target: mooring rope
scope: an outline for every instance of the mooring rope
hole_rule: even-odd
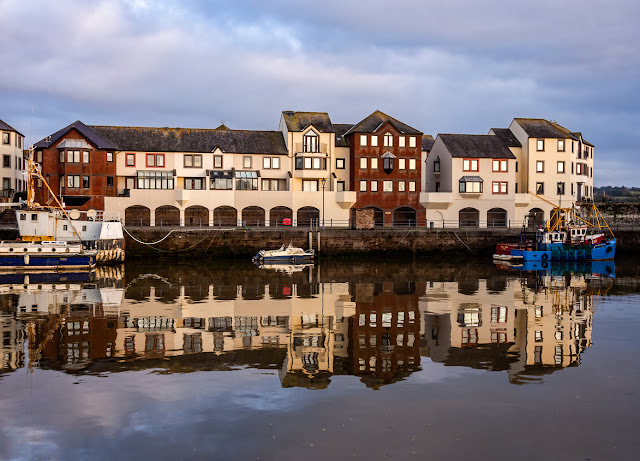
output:
[[[171,235],[174,231],[175,230],[170,230],[166,236],[155,242],[146,242],[142,241],[137,238],[124,226],[123,227],[123,228],[128,235],[135,241],[141,244],[148,245],[154,245],[159,243],[163,241]]]

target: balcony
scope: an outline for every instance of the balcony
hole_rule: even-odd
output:
[[[325,143],[320,143],[318,152],[306,152],[303,143],[295,143],[295,153],[298,154],[310,155],[317,154],[327,154],[328,152],[328,145]]]
[[[528,193],[516,193],[515,195],[514,193],[515,199],[515,206],[527,206],[530,204],[532,196]]]
[[[420,203],[426,208],[431,209],[438,208],[442,209],[447,208],[452,204],[453,200],[453,192],[420,192]]]
[[[335,191],[336,197],[336,201],[340,206],[340,207],[344,209],[348,209],[356,203],[356,191]]]
[[[293,175],[294,178],[303,179],[320,179],[328,177],[328,173],[326,169],[295,169]]]

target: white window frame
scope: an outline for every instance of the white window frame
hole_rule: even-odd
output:
[[[402,148],[406,147],[406,140],[404,136],[399,136],[398,141],[399,148],[400,147]]]
[[[377,147],[378,145],[378,136],[376,135],[372,135],[371,138],[371,147]]]
[[[536,172],[539,173],[544,173],[544,161],[542,160],[537,160],[536,163]]]
[[[393,192],[393,181],[391,180],[384,180],[383,183],[383,192]]]
[[[417,162],[415,158],[410,158],[409,161],[409,170],[413,171],[417,169]]]
[[[376,180],[372,180],[370,186],[370,191],[373,192],[378,192],[378,181]]]
[[[398,169],[401,170],[406,170],[406,159],[404,158],[399,158],[398,161]]]
[[[360,186],[359,188],[360,192],[367,192],[367,181],[365,180],[360,180]]]
[[[409,139],[409,147],[411,148],[415,148],[416,146],[416,138],[415,136],[411,136]]]
[[[368,165],[367,157],[361,157],[360,160],[360,169],[363,170],[363,169],[366,170]]]
[[[376,157],[372,158],[371,159],[371,170],[377,170],[378,168],[378,158],[374,158]]]
[[[364,134],[360,135],[360,146],[362,147],[366,147],[367,145],[367,135],[362,135]]]

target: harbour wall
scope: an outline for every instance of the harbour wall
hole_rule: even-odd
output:
[[[322,256],[350,256],[361,255],[438,253],[443,254],[491,254],[495,249],[496,244],[502,242],[517,242],[520,231],[515,229],[442,229],[436,230],[414,229],[380,229],[366,230],[328,229],[316,231],[297,229],[201,229],[149,227],[130,229],[131,235],[126,235],[126,247],[127,257],[154,255],[159,256],[176,256],[247,257],[255,255],[260,249],[274,249],[289,243],[305,249],[311,246]],[[617,252],[640,252],[640,230],[617,231]]]

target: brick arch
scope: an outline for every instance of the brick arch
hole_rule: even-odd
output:
[[[125,208],[125,226],[150,226],[151,211],[148,207],[139,205],[135,205]]]
[[[263,208],[256,206],[250,206],[242,209],[242,220],[245,226],[265,226],[265,211]]]
[[[185,209],[185,226],[190,226],[201,227],[209,225],[209,210],[205,207],[197,205],[193,205]]]
[[[155,226],[180,226],[180,212],[178,208],[174,206],[168,205],[164,205],[166,206],[161,206],[155,209]]]
[[[283,219],[288,219],[293,220],[293,212],[291,208],[283,206],[279,206],[271,209],[270,212],[270,216],[269,220],[270,222],[270,226],[282,225]]]
[[[220,206],[214,209],[214,225],[219,226],[237,226],[237,211],[234,207],[228,206]]]
[[[297,210],[297,226],[310,226],[312,221],[316,221],[319,220],[320,212],[317,208],[309,206],[305,206]]]

